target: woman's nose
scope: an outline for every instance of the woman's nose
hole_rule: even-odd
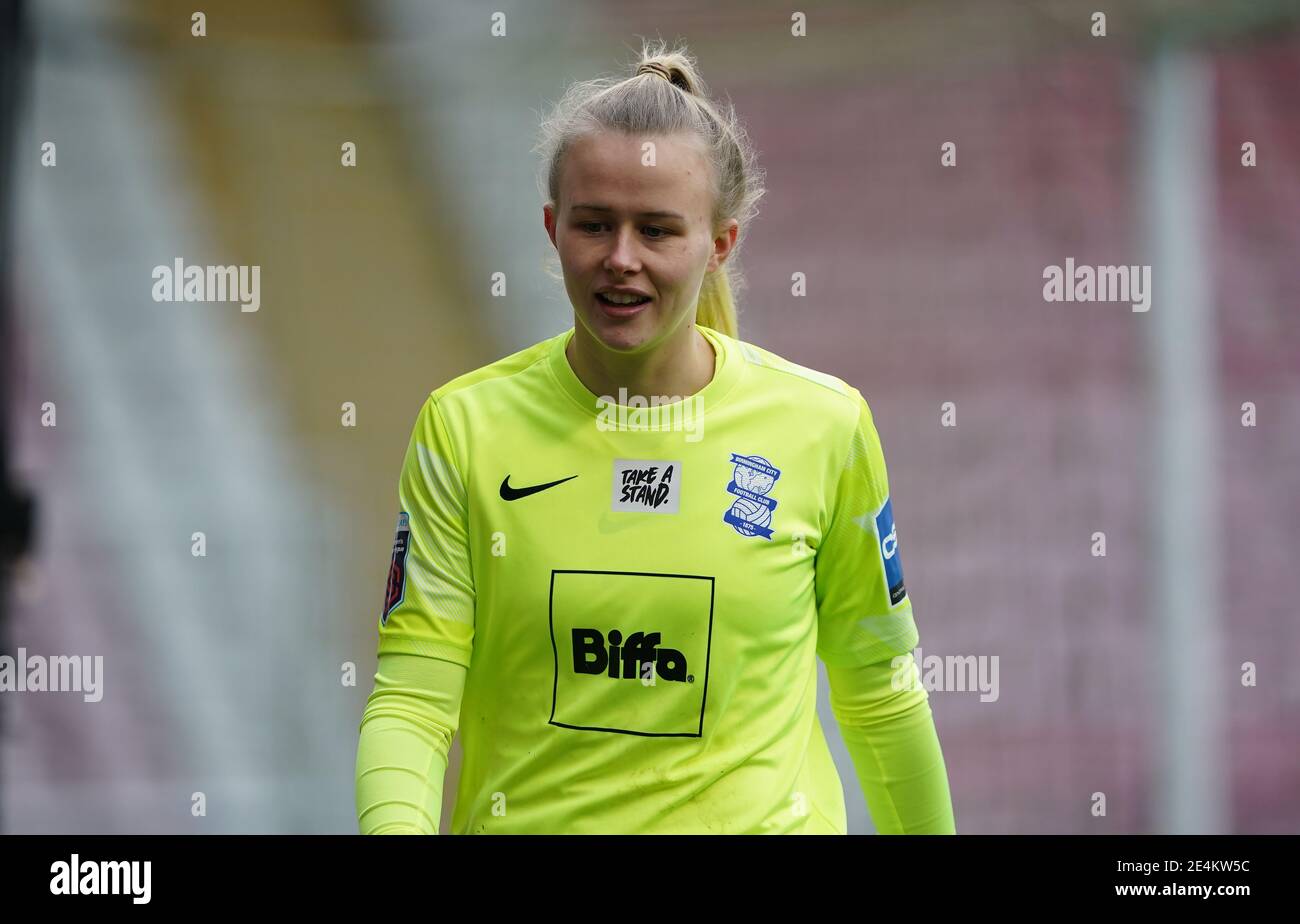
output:
[[[609,268],[624,271],[638,269],[639,258],[633,229],[619,229],[612,238],[611,249],[607,256],[607,264]]]

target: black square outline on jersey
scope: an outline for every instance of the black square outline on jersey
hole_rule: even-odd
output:
[[[548,620],[553,652],[553,683],[552,710],[547,724],[572,729],[624,734],[648,737],[702,737],[705,710],[707,703],[707,691],[711,651],[711,638],[715,599],[715,578],[711,576],[665,573],[568,569],[552,569],[548,599]],[[657,733],[604,727],[571,725],[554,720],[558,690],[558,650],[555,640],[553,616],[554,582],[556,574],[618,575],[628,576],[707,580],[710,586],[710,600],[704,681],[700,710],[699,729],[696,733],[685,732]]]

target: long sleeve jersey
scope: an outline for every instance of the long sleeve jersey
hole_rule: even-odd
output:
[[[453,833],[845,833],[845,797],[816,711],[817,657],[827,665],[832,707],[878,831],[947,833],[955,830],[945,768],[926,692],[916,681],[910,652],[919,641],[902,569],[881,443],[864,396],[843,381],[701,326],[715,353],[714,377],[698,394],[656,403],[590,393],[564,355],[573,329],[449,382],[428,396],[415,423],[398,483],[398,522],[379,626],[379,671],[361,726],[356,781],[359,828],[365,833],[437,832],[448,750],[458,734],[464,754],[450,829]]]

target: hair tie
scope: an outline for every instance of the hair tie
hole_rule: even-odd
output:
[[[646,62],[639,66],[636,75],[648,73],[656,74],[675,86],[685,91],[687,87],[683,85],[684,81],[674,80],[670,72],[666,66],[657,62]]]

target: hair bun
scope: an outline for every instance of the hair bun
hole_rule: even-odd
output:
[[[638,68],[635,76],[648,73],[657,75],[688,93],[693,92],[689,84],[679,70],[674,69],[670,70],[669,67],[657,61],[648,61],[641,64]]]

